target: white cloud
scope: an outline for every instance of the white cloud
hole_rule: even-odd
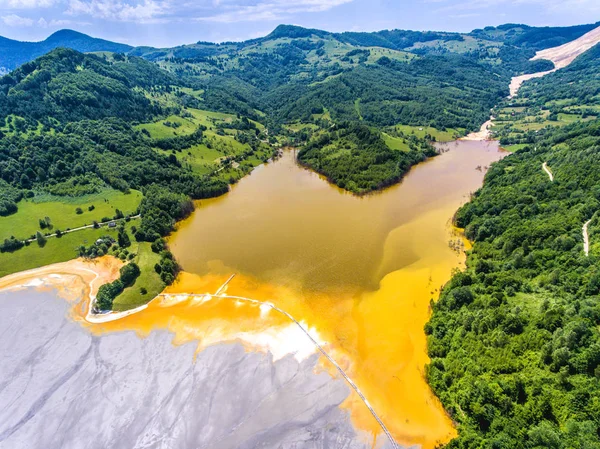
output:
[[[34,20],[29,18],[23,17],[14,14],[10,14],[12,15],[2,16],[1,18],[4,24],[10,27],[24,27],[33,26]]]
[[[481,16],[481,13],[464,13],[462,14],[453,14],[448,16],[448,17],[456,19],[461,19],[477,17]]]
[[[515,5],[539,5],[544,11],[558,13],[562,12],[581,11],[586,11],[589,13],[600,11],[600,1],[596,0],[468,0],[461,3],[452,4],[438,9],[436,12],[447,12],[461,10],[478,10],[493,7]],[[423,0],[424,3],[436,2],[438,0]]]
[[[139,1],[109,0],[70,0],[66,14],[75,16],[86,15],[95,18],[129,22],[158,22],[167,13],[169,6],[168,1],[146,0]]]
[[[92,25],[88,22],[78,21],[69,20],[65,19],[53,19],[47,20],[42,17],[36,22],[36,25],[42,28],[55,28],[60,27],[71,26],[76,25],[83,26]]]
[[[354,0],[300,0],[292,2],[285,0],[258,0],[243,4],[219,1],[222,11],[212,15],[197,17],[196,21],[207,21],[225,23],[231,23],[247,21],[252,21],[279,20],[288,16],[299,13],[310,13],[326,11],[340,5],[352,2]]]
[[[294,1],[284,0],[210,0],[196,1],[186,0],[178,2],[174,0],[68,0],[68,7],[65,13],[71,16],[88,16],[92,18],[128,22],[149,23],[156,23],[172,21],[186,21],[190,20],[229,23],[248,21],[258,21],[277,20],[299,13],[322,12],[354,0],[298,0]],[[24,0],[28,1],[58,1],[56,0]],[[18,0],[0,0],[1,1],[16,1]]]
[[[45,8],[53,6],[56,2],[56,0],[0,0],[0,9],[12,9],[16,10],[20,9],[24,9]]]
[[[41,28],[53,28],[76,25],[84,26],[90,24],[86,22],[60,19],[54,19],[46,20],[43,16],[37,20],[27,17],[22,17],[11,13],[10,15],[2,16],[0,18],[4,24],[10,27],[29,27],[34,26]]]

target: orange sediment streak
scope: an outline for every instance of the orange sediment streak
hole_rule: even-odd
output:
[[[119,269],[123,266],[123,262],[111,256],[105,256],[92,260],[78,259],[46,266],[13,274],[0,278],[0,290],[19,290],[25,288],[36,287],[40,289],[57,289],[61,297],[71,301],[84,301],[79,305],[83,314],[86,309],[90,295],[95,295],[100,285],[111,282],[119,277]]]

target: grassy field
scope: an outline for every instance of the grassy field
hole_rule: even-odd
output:
[[[367,61],[367,63],[371,64],[375,63],[382,57],[387,57],[390,59],[402,62],[408,62],[418,56],[411,53],[401,51],[378,47],[369,47],[367,48],[370,52],[370,55]]]
[[[28,238],[38,231],[43,233],[60,229],[61,231],[91,224],[94,220],[100,222],[102,218],[107,217],[112,218],[115,214],[116,209],[121,210],[125,215],[133,213],[140,204],[142,197],[141,192],[133,190],[128,194],[113,190],[106,190],[100,193],[76,197],[61,197],[46,195],[23,200],[18,203],[18,209],[17,213],[4,217],[0,217],[0,239],[8,238],[12,235],[18,238],[23,239]],[[39,220],[46,217],[51,218],[52,230],[42,230],[39,226]],[[82,214],[75,213],[78,206],[83,210]],[[93,211],[87,210],[90,205],[95,207]]]
[[[55,263],[67,261],[78,257],[78,248],[82,245],[88,246],[99,238],[106,235],[110,235],[116,240],[117,236],[117,232],[116,228],[110,229],[105,227],[98,229],[91,228],[67,234],[59,238],[52,238],[48,239],[46,245],[42,248],[35,242],[16,251],[11,253],[0,253],[0,277],[10,274],[43,266]],[[125,225],[128,228],[132,227],[133,221]]]
[[[512,145],[502,146],[503,149],[510,152],[514,152],[519,150],[527,146],[529,144],[516,144]]]
[[[460,129],[448,128],[444,131],[442,131],[432,127],[420,126],[396,125],[396,130],[402,132],[407,135],[413,134],[420,138],[424,138],[428,134],[434,137],[439,142],[446,142],[455,140],[464,135],[464,129]]]
[[[192,120],[174,115],[172,115],[164,119],[155,122],[137,125],[135,128],[139,130],[147,130],[152,138],[159,139],[192,134],[197,129],[197,125]],[[177,128],[169,126],[165,123],[172,123],[177,124]]]
[[[292,131],[297,132],[306,129],[313,131],[318,129],[318,126],[314,124],[310,123],[294,123],[292,124],[284,125],[284,127]]]
[[[218,168],[218,164],[217,160],[225,155],[223,152],[213,148],[209,148],[203,144],[195,145],[188,149],[173,153],[182,165],[191,169],[196,173],[203,175],[212,172]],[[156,150],[166,154],[171,154],[171,151]]]
[[[506,106],[497,108],[494,112],[495,119],[494,124],[495,137],[508,138],[518,142],[529,131],[537,132],[547,127],[561,127],[577,121],[585,121],[594,120],[597,113],[593,108],[581,107],[577,105],[578,99],[574,98],[549,101],[542,106],[531,106],[527,98],[522,97],[511,100]],[[550,110],[560,108],[562,112],[558,111],[553,120],[549,119],[553,115]],[[508,150],[518,149],[520,146],[508,146]],[[583,119],[582,114],[588,115]]]
[[[147,303],[161,292],[164,288],[164,284],[154,269],[154,265],[159,262],[160,256],[152,251],[150,243],[144,242],[136,242],[128,249],[132,252],[136,253],[136,257],[132,260],[137,263],[140,268],[141,273],[132,286],[125,289],[113,302],[113,310],[118,311],[122,311],[131,309]],[[141,291],[142,287],[147,291],[144,295]]]
[[[231,114],[202,110],[194,109],[191,108],[187,110],[193,115],[194,122],[199,125],[205,125],[209,130],[215,128],[215,124],[220,123],[231,123],[235,118],[235,116]]]
[[[199,99],[202,99],[203,93],[204,95],[204,90],[195,90],[191,88],[185,87],[179,87],[179,91],[180,90],[186,94]]]
[[[408,152],[410,149],[408,145],[404,140],[404,139],[392,136],[386,133],[382,133],[382,136],[386,144],[390,149]]]

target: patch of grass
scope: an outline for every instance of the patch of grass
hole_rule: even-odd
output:
[[[160,261],[160,255],[152,252],[151,244],[146,242],[136,242],[129,248],[130,252],[135,252],[136,256],[133,260],[140,268],[140,275],[132,286],[126,288],[113,302],[113,310],[118,311],[125,311],[145,304],[161,293],[165,286],[159,275],[154,268],[155,264]]]
[[[402,138],[390,136],[390,135],[386,133],[382,133],[382,136],[386,144],[390,149],[408,152],[410,149],[407,143]]]
[[[287,128],[292,131],[297,132],[306,129],[312,130],[313,131],[318,129],[318,126],[312,123],[292,123],[294,124],[283,125]]]
[[[231,123],[235,119],[235,115],[230,114],[189,108],[187,111],[193,115],[194,122],[198,125],[204,125],[208,130],[216,128],[214,125],[218,123]]]
[[[72,229],[82,226],[89,225],[96,221],[100,222],[103,217],[113,217],[119,208],[125,215],[132,214],[138,207],[142,198],[142,193],[132,189],[128,195],[119,191],[107,189],[99,193],[75,197],[62,197],[47,195],[22,200],[18,204],[18,209],[17,213],[4,217],[0,217],[0,238],[3,239],[12,236],[22,239],[28,238],[38,232],[52,232],[57,229],[64,231],[68,228]],[[53,229],[40,229],[39,220],[49,216]],[[76,208],[81,208],[82,214],[76,214]],[[87,208],[93,205],[95,209],[90,212]]]
[[[524,148],[525,147],[529,145],[527,144],[516,144],[512,145],[504,146],[502,148],[505,150],[510,152],[514,152]]]
[[[31,244],[11,253],[0,253],[0,277],[19,272],[51,264],[67,261],[78,257],[78,250],[81,245],[89,246],[99,238],[106,235],[111,235],[116,241],[117,237],[117,228],[111,228],[103,227],[99,229],[90,228],[79,231],[66,234],[59,238],[53,237],[48,239],[44,247],[40,247],[36,242],[32,242]],[[126,224],[126,229],[130,229],[134,222],[133,220]]]
[[[359,98],[358,97],[355,101],[354,105],[355,109],[357,115],[360,120],[364,120],[363,119],[360,108],[360,103],[361,99]]]
[[[185,87],[180,87],[179,90],[186,94],[199,99],[202,100],[202,97],[204,93],[204,90],[200,89],[201,90],[195,90],[191,88]]]
[[[217,159],[223,157],[224,153],[212,148],[208,148],[205,144],[200,144],[184,150],[180,151],[174,153],[179,162],[184,166],[188,167],[198,174],[206,174],[211,172],[218,168]],[[171,154],[170,151],[157,150],[166,154]]]
[[[321,119],[331,121],[331,116],[329,110],[326,108],[325,107],[323,113],[319,114],[312,114],[312,116],[313,120],[317,120]]]
[[[152,138],[160,139],[183,135],[188,135],[193,133],[197,129],[197,125],[192,120],[174,115],[172,115],[166,118],[155,122],[137,125],[135,128],[139,130],[147,130]],[[169,122],[177,125],[177,127],[168,126],[164,123],[169,123]]]
[[[396,130],[400,131],[407,135],[414,134],[416,137],[423,138],[428,134],[434,137],[439,142],[446,142],[455,140],[459,137],[463,136],[465,130],[461,128],[448,128],[444,131],[432,127],[422,126],[396,125]]]
[[[367,61],[368,64],[372,64],[379,60],[380,58],[385,56],[392,60],[403,62],[408,62],[418,56],[407,52],[384,48],[378,47],[369,47],[367,48],[370,52],[370,55]]]

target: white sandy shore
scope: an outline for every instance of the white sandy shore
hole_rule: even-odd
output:
[[[490,119],[483,124],[478,132],[473,132],[464,137],[463,137],[458,140],[469,141],[483,141],[491,139],[491,132],[490,128],[492,127],[494,118],[492,115]]]

